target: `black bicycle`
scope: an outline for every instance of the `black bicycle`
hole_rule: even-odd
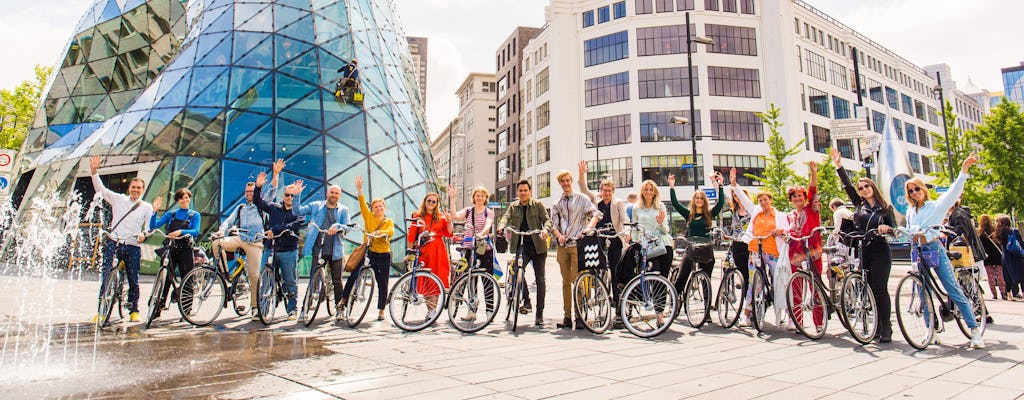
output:
[[[387,238],[389,234],[383,233],[379,233],[367,232],[362,228],[358,226],[353,227],[359,231],[363,232],[366,237],[365,242],[367,249],[364,253],[363,263],[356,270],[351,272],[357,276],[355,282],[348,288],[349,294],[345,300],[345,304],[338,312],[345,320],[348,327],[357,327],[362,321],[369,308],[372,301],[375,297],[375,290],[383,290],[383,288],[376,288],[376,282],[375,273],[370,264],[369,251],[369,247],[373,239],[378,238]]]
[[[332,277],[330,263],[325,262],[323,258],[323,249],[329,232],[314,223],[310,223],[310,229],[315,229],[320,233],[318,247],[319,251],[314,259],[316,263],[310,273],[309,278],[309,283],[303,301],[299,319],[307,326],[311,325],[315,318],[321,305],[326,302],[325,308],[328,316],[332,316],[333,294],[332,284],[329,277]],[[353,222],[344,226],[351,228],[357,226]],[[344,231],[339,230],[336,234],[344,234]]]
[[[723,275],[715,300],[715,306],[721,326],[725,328],[731,328],[736,324],[742,312],[747,285],[747,277],[735,264],[731,244],[722,263]],[[732,241],[743,241],[741,237],[727,235],[719,228],[715,228],[713,234]]]
[[[233,270],[228,269],[225,255],[222,249],[222,254],[215,255],[215,260],[196,266],[182,280],[181,285],[182,291],[192,294],[180,302],[181,309],[190,311],[181,313],[186,321],[196,326],[206,326],[217,319],[222,309],[232,305],[238,317],[245,316],[250,302],[250,286],[245,268],[245,264],[241,264]],[[218,241],[223,240],[224,236],[213,234],[210,241]],[[244,230],[234,230],[239,233]]]
[[[669,282],[677,282],[680,277],[682,266],[688,256],[691,260],[692,266],[676,308],[681,307],[689,326],[700,329],[709,319],[711,309],[712,295],[710,276],[698,266],[701,264],[714,261],[713,254],[713,240],[707,237],[693,236],[684,238],[677,238],[676,243],[686,247],[675,252],[681,260],[670,274]]]
[[[602,334],[612,326],[614,312],[613,301],[613,295],[609,289],[609,284],[611,280],[611,274],[610,270],[613,266],[605,264],[601,267],[586,265],[585,270],[581,272],[574,281],[572,287],[573,304],[577,315],[587,330],[595,334]],[[593,233],[598,237],[607,240],[618,240],[618,235],[611,234],[615,230],[609,227],[597,230]],[[608,246],[603,247],[604,256],[607,261]]]
[[[116,237],[110,232],[101,229],[100,234],[109,238],[115,242],[115,250],[113,253],[112,265],[113,267],[101,287],[97,308],[97,314],[94,320],[97,328],[108,325],[112,312],[116,308],[121,319],[130,314],[131,303],[128,300],[127,291],[125,287],[127,284],[126,267],[124,261],[119,259],[117,255],[117,247],[124,246],[129,237]]]
[[[154,281],[153,289],[150,295],[148,303],[146,328],[150,328],[152,324],[160,315],[161,311],[165,309],[166,300],[166,296],[170,294],[172,302],[178,302],[179,313],[183,316],[191,311],[183,305],[182,297],[185,297],[191,293],[183,293],[180,289],[180,279],[170,266],[169,257],[170,249],[168,248],[163,251],[160,261],[161,266]],[[146,237],[157,234],[166,238],[166,233],[159,228],[150,232]],[[191,235],[186,234],[176,239],[187,240],[191,240]],[[191,301],[185,301],[191,305]]]
[[[750,319],[751,324],[758,333],[763,333],[766,313],[768,307],[774,307],[774,290],[773,279],[769,273],[765,259],[765,255],[763,245],[763,240],[774,240],[774,235],[770,234],[765,236],[752,236],[752,240],[756,240],[758,244],[758,249],[757,256],[758,262],[751,272],[751,278],[748,290],[751,297],[749,301],[752,308]]]
[[[489,240],[473,236],[470,241],[471,245],[466,249],[469,254],[465,270],[459,272],[462,260],[451,268],[459,273],[451,286],[447,306],[447,310],[450,324],[458,330],[464,333],[471,333],[479,331],[489,325],[497,314],[501,300],[497,281],[487,269],[487,265],[493,265],[494,259],[483,259],[479,257],[476,250],[479,244],[485,243],[490,246]]]
[[[294,294],[285,294],[283,286],[283,278],[278,267],[274,262],[277,256],[276,245],[276,241],[283,236],[295,236],[295,233],[288,229],[285,229],[271,239],[269,254],[267,261],[259,275],[258,282],[258,293],[257,310],[260,321],[265,325],[270,325],[273,321],[278,304],[285,301],[290,296],[294,296]]]
[[[862,344],[868,344],[874,339],[878,326],[877,304],[873,293],[867,282],[867,278],[870,271],[863,269],[862,264],[864,246],[871,240],[879,237],[877,229],[873,229],[863,234],[850,234],[839,232],[839,236],[857,245],[851,247],[847,256],[837,256],[838,246],[824,248],[825,253],[830,255],[829,275],[831,281],[841,281],[838,297],[838,301],[834,300],[839,306],[838,315],[856,341]],[[833,258],[840,262],[833,263]]]
[[[505,293],[508,304],[505,320],[511,322],[511,329],[513,333],[517,330],[518,315],[525,312],[520,311],[523,301],[523,295],[528,289],[525,279],[525,268],[526,264],[523,252],[525,248],[525,238],[542,233],[545,230],[537,229],[524,232],[519,231],[511,227],[505,227],[504,229],[514,234],[519,235],[519,242],[516,253],[507,268],[508,274],[505,285]]]

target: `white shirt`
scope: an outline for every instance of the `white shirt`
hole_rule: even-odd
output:
[[[136,235],[148,231],[150,218],[154,210],[150,204],[140,199],[133,201],[127,195],[115,193],[104,186],[98,174],[91,175],[94,190],[98,193],[111,205],[112,213],[111,224],[117,224],[111,235],[116,238],[126,238],[125,245],[140,246]],[[129,214],[125,216],[138,202],[142,203]]]

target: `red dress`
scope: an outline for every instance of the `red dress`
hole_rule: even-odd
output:
[[[813,230],[821,225],[820,208],[820,202],[817,195],[817,189],[814,185],[808,189],[807,198],[807,204],[802,211],[793,210],[789,215],[790,229],[789,234],[795,237],[804,237],[809,235]],[[808,241],[812,259],[810,264],[813,271],[820,276],[822,272],[821,253],[822,248],[821,235],[817,234]],[[790,241],[789,246],[789,253],[791,261],[795,255],[802,259],[806,252],[802,241]],[[822,326],[824,315],[824,305],[816,305],[812,310],[812,317],[816,326]],[[794,305],[793,314],[798,324],[803,324],[802,306]],[[794,292],[794,304],[801,303],[804,294],[802,288],[798,286]],[[800,266],[799,262],[791,262],[791,271],[795,273]]]
[[[421,217],[427,227],[421,228],[414,226],[410,226],[408,234],[408,241],[410,249],[414,247],[416,239],[421,231],[421,229],[425,229],[435,234],[434,239],[421,248],[420,261],[429,269],[439,277],[445,288],[449,288],[450,260],[443,238],[449,238],[453,236],[453,232],[449,228],[448,220],[441,216],[435,222],[431,214]],[[420,218],[418,212],[414,212],[412,218]]]

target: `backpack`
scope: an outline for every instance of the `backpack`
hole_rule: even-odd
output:
[[[1006,245],[1006,251],[1011,254],[1018,257],[1024,257],[1024,249],[1021,245],[1021,239],[1020,234],[1018,229],[1014,228],[1011,231],[1008,237]]]

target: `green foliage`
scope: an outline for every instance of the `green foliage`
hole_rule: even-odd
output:
[[[934,185],[948,187],[958,174],[963,161],[973,152],[977,152],[980,146],[973,131],[964,132],[957,123],[958,116],[950,102],[946,101],[945,105],[946,119],[946,126],[949,138],[949,154],[947,158],[947,147],[944,133],[929,132],[933,146],[936,152],[931,158],[936,170],[928,175],[936,177]],[[988,211],[990,204],[990,197],[987,193],[981,180],[973,179],[968,181],[963,194],[963,203],[970,206],[976,211]],[[949,177],[949,160],[952,160],[953,170],[953,176]]]
[[[0,114],[3,118],[0,134],[0,148],[19,150],[32,122],[40,101],[41,94],[48,78],[52,71],[52,67],[44,67],[36,65],[35,70],[35,81],[26,80],[22,82],[13,89],[3,89],[0,93]]]
[[[980,161],[985,167],[975,166],[972,172],[974,176],[969,182],[991,189],[990,193],[984,194],[985,201],[980,204],[966,203],[976,209],[981,209],[974,214],[1001,212],[1009,212],[1013,210],[1024,210],[1024,176],[1024,168],[1021,168],[1021,162],[1024,157],[1024,118],[1020,106],[1003,98],[1002,102],[991,110],[990,114],[985,116],[983,123],[969,136],[982,146]]]
[[[828,206],[832,199],[837,198],[842,199],[845,203],[848,199],[843,189],[835,167],[832,163],[831,158],[826,154],[818,164],[818,194],[821,204],[821,215],[823,223],[828,224],[832,221],[832,209]]]
[[[806,140],[802,139],[789,148],[779,129],[784,125],[781,121],[781,110],[772,102],[766,113],[756,113],[762,122],[768,126],[770,133],[766,141],[769,147],[769,153],[766,158],[766,165],[763,176],[746,175],[750,178],[759,181],[764,185],[764,189],[772,193],[775,199],[773,203],[780,210],[788,209],[789,206],[785,196],[787,186],[798,184],[806,184],[806,178],[798,177],[791,168],[793,162],[788,159],[798,153]]]

